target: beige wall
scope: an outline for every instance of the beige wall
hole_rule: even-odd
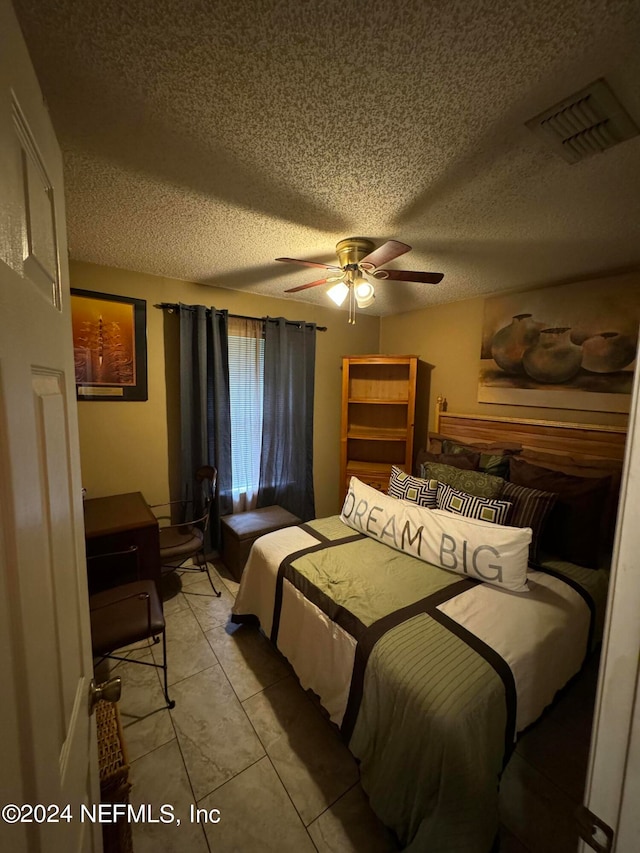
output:
[[[256,316],[270,315],[312,321],[329,329],[317,336],[315,421],[314,443],[316,510],[319,517],[339,510],[339,452],[341,356],[360,353],[415,354],[429,365],[423,385],[430,400],[418,402],[416,436],[424,434],[428,414],[431,421],[436,397],[441,394],[447,398],[450,411],[618,425],[626,424],[626,416],[606,413],[477,403],[476,399],[484,299],[477,298],[380,319],[361,313],[354,328],[347,324],[345,313],[331,309],[73,261],[70,269],[72,287],[147,299],[147,314],[149,398],[147,402],[78,402],[83,483],[90,497],[141,490],[150,503],[159,503],[177,495],[177,463],[179,456],[177,318],[152,307],[157,302],[183,302],[225,308],[234,313]]]
[[[446,396],[449,411],[455,412],[614,425],[626,425],[627,415],[577,410],[477,403],[477,394],[484,302],[483,297],[458,302],[434,306],[419,311],[381,318],[380,352],[387,354],[415,354],[432,366],[430,378],[429,423],[433,424],[433,412],[437,395]]]
[[[380,318],[359,314],[355,326],[348,326],[346,313],[326,308],[73,261],[70,268],[72,287],[145,299],[147,303],[148,366],[149,396],[148,402],[108,402],[80,401],[78,405],[83,483],[90,497],[141,490],[150,503],[161,503],[170,497],[170,481],[175,487],[178,454],[178,407],[177,318],[153,307],[153,303],[178,301],[227,309],[232,313],[256,316],[283,316],[289,319],[303,319],[328,327],[328,331],[317,334],[314,452],[314,476],[317,516],[326,516],[339,510],[339,445],[341,377],[341,359],[343,355],[378,352]]]

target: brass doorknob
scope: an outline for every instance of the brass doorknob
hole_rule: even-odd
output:
[[[95,706],[99,701],[116,702],[121,698],[121,677],[115,677],[100,684],[96,684],[95,679],[91,679],[89,690],[89,714],[93,713]]]

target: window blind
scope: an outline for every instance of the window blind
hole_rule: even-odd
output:
[[[231,420],[232,484],[234,512],[253,508],[256,502],[260,475],[260,462],[262,438],[264,371],[264,341],[261,322],[230,319],[228,342]]]

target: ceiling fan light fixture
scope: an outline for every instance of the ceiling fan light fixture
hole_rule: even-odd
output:
[[[284,292],[293,293],[328,284],[330,288],[326,291],[334,303],[339,307],[348,299],[349,324],[355,323],[356,310],[369,307],[374,303],[376,282],[382,280],[436,284],[442,280],[444,274],[431,272],[387,269],[383,266],[411,250],[410,246],[395,240],[388,240],[376,248],[373,242],[367,238],[351,237],[337,242],[336,252],[340,266],[285,257],[275,259],[281,262],[294,263],[325,270],[324,277],[308,283],[289,288]]]
[[[350,290],[344,282],[345,281],[340,281],[328,290],[327,294],[334,302],[337,306],[341,306],[345,300]]]
[[[355,296],[357,304],[359,308],[366,308],[373,304],[375,297],[375,290],[373,284],[362,277],[355,285]]]

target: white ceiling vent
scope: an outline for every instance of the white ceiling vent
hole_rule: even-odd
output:
[[[566,161],[574,163],[614,146],[638,134],[640,130],[602,78],[525,123],[532,131],[547,140]]]

